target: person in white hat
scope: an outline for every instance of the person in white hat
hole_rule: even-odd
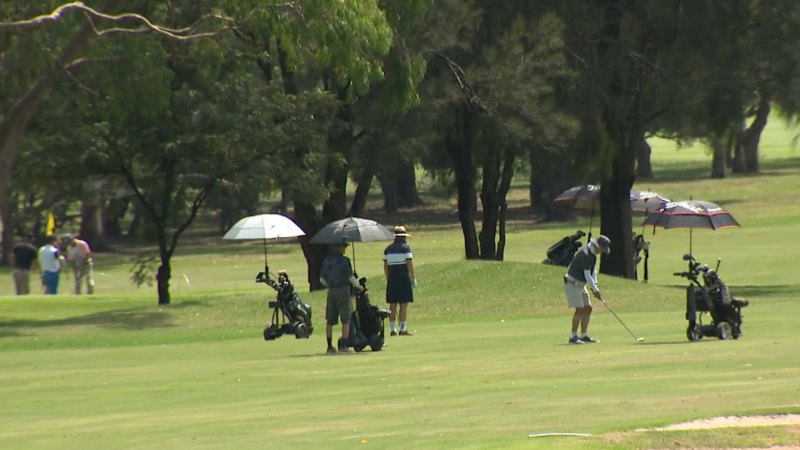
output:
[[[572,344],[594,343],[599,342],[588,335],[588,328],[592,308],[587,288],[587,284],[591,289],[595,298],[603,299],[597,283],[597,255],[610,253],[610,241],[605,235],[600,235],[575,254],[564,277],[564,283],[568,306],[575,309],[572,319],[571,334],[567,343]],[[580,325],[581,335],[577,333]]]
[[[417,284],[414,269],[412,251],[405,239],[410,236],[404,226],[397,226],[394,230],[395,241],[384,250],[384,272],[387,280],[386,293],[386,300],[390,308],[390,335],[409,336],[413,334],[407,330],[407,315],[408,305],[414,301],[413,288]],[[399,319],[399,332],[397,325],[397,319]]]

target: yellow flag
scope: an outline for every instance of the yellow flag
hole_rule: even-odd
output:
[[[46,228],[46,236],[51,236],[55,234],[56,222],[54,214],[51,211],[48,216]]]

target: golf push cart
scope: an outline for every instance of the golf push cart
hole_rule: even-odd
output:
[[[284,334],[294,334],[297,339],[308,338],[313,330],[311,319],[312,312],[311,305],[304,303],[296,292],[286,272],[282,270],[278,272],[278,280],[276,281],[271,277],[267,269],[257,275],[256,282],[267,284],[277,292],[276,301],[269,301],[269,307],[273,309],[271,321],[266,327],[263,332],[264,339],[268,341],[276,339]]]
[[[358,281],[363,288],[362,292],[354,289],[356,302],[356,306],[351,316],[350,325],[350,331],[348,339],[342,342],[346,346],[351,347],[358,353],[368,346],[374,351],[378,351],[382,350],[385,340],[385,330],[384,321],[390,314],[388,310],[379,308],[370,303],[368,292],[366,285],[366,278],[362,277]]]
[[[742,335],[741,326],[742,322],[741,309],[749,304],[749,300],[733,298],[730,294],[727,285],[717,276],[721,260],[717,261],[716,269],[712,270],[706,265],[698,263],[691,254],[685,254],[683,260],[688,261],[688,270],[683,272],[677,272],[672,275],[687,278],[690,282],[686,290],[686,318],[688,322],[687,337],[690,341],[697,341],[706,336],[715,336],[721,339],[737,339]],[[704,315],[711,315],[711,323],[703,324],[702,319]],[[702,275],[702,283],[698,280]]]
[[[559,241],[547,249],[547,258],[542,262],[545,264],[564,266],[568,266],[576,252],[580,249],[582,243],[578,241],[586,234],[581,230],[577,230],[575,234],[566,236]]]

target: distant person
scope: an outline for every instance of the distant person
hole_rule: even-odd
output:
[[[588,329],[592,308],[587,288],[589,286],[595,298],[603,299],[597,283],[597,258],[599,254],[609,254],[611,241],[605,236],[600,234],[598,237],[590,240],[589,244],[575,254],[568,268],[567,273],[564,278],[568,306],[575,309],[572,320],[571,334],[567,343],[571,344],[597,343],[598,341],[589,336]],[[581,334],[577,334],[579,325]]]
[[[14,281],[16,295],[27,295],[30,291],[30,274],[33,263],[37,258],[37,249],[33,244],[35,235],[28,235],[23,242],[19,243],[13,247],[11,257],[11,264],[13,268],[12,277]]]
[[[387,282],[386,289],[386,300],[390,307],[390,336],[402,335],[407,336],[411,335],[407,327],[407,315],[408,305],[414,301],[413,288],[417,284],[414,271],[412,250],[405,239],[410,236],[404,226],[397,226],[394,230],[395,241],[384,250],[384,271]],[[400,324],[398,332],[397,321],[398,317]],[[399,306],[399,318],[398,315],[398,304]]]
[[[58,239],[55,235],[47,236],[47,243],[39,249],[38,257],[39,263],[42,273],[42,281],[45,288],[45,294],[53,295],[57,294],[59,282],[61,267],[60,251],[57,245]]]
[[[350,300],[351,286],[363,291],[363,287],[359,285],[352,268],[349,258],[343,255],[349,243],[344,239],[342,243],[333,245],[333,254],[323,261],[320,277],[320,282],[328,288],[326,307],[326,325],[327,353],[332,354],[338,353],[332,344],[332,329],[341,319],[342,327],[341,338],[338,342],[338,351],[344,353],[349,352],[346,342],[349,336],[350,328],[351,307]]]
[[[88,243],[84,240],[79,239],[71,234],[67,234],[63,240],[66,244],[66,258],[73,268],[74,276],[74,293],[78,295],[82,295],[82,285],[86,283],[86,292],[91,295],[94,291],[95,283],[93,269],[93,253]]]

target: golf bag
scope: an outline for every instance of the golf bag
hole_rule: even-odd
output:
[[[718,276],[719,260],[715,269],[709,269],[707,265],[698,263],[689,253],[682,258],[688,262],[688,271],[674,273],[673,275],[686,278],[691,281],[686,290],[686,318],[688,322],[687,337],[690,341],[700,340],[704,336],[715,336],[721,339],[738,339],[742,334],[741,326],[742,322],[741,308],[748,306],[749,301],[745,299],[738,299],[731,296],[727,286]],[[704,316],[711,315],[711,322],[704,324],[702,320]],[[702,283],[698,279],[702,276]]]
[[[549,264],[563,266],[568,266],[571,262],[574,255],[580,248],[582,244],[579,240],[586,234],[581,230],[576,230],[578,231],[574,234],[566,236],[559,241],[547,249],[547,258],[542,262],[545,264]]]
[[[385,337],[385,328],[384,321],[390,314],[388,310],[379,308],[370,303],[368,291],[366,287],[366,278],[363,277],[359,279],[359,283],[364,289],[360,292],[356,290],[355,296],[356,300],[356,306],[351,316],[349,337],[344,343],[346,346],[351,347],[358,353],[368,346],[374,351],[379,351],[383,348]]]
[[[303,302],[295,291],[294,287],[285,271],[279,271],[277,282],[269,276],[267,271],[258,273],[256,282],[266,283],[276,291],[276,301],[269,301],[269,307],[273,309],[271,320],[264,329],[263,334],[265,341],[274,340],[283,335],[289,333],[294,334],[297,339],[308,338],[313,330],[311,318],[312,314],[311,305]]]
[[[644,252],[644,264],[643,281],[646,282],[649,280],[649,270],[648,266],[649,260],[649,249],[650,243],[645,240],[643,234],[635,234],[633,238],[633,257],[634,277],[638,280],[638,265],[643,259],[641,255],[642,251]]]

